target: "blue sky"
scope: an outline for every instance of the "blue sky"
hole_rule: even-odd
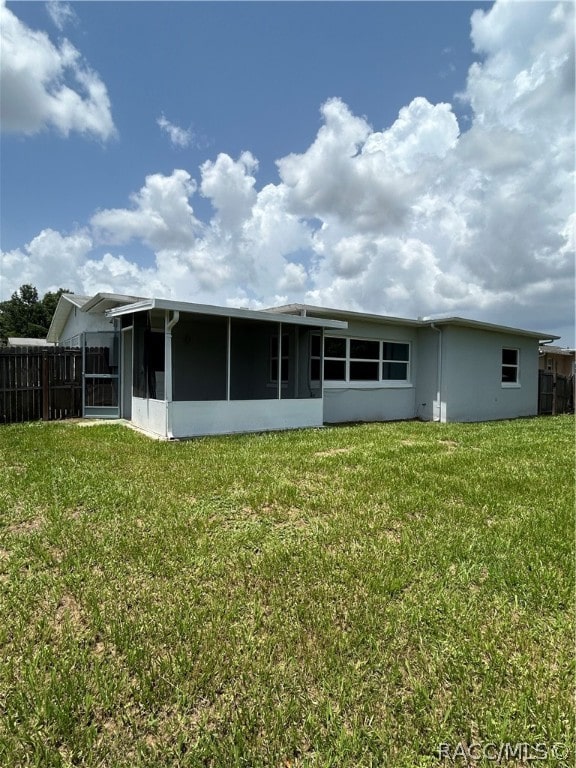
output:
[[[211,2],[7,3],[3,5],[0,298],[7,298],[23,281],[35,284],[41,292],[63,286],[85,293],[106,290],[253,307],[296,301],[407,316],[455,314],[562,334],[562,343],[573,345],[573,82],[572,4],[433,2]]]

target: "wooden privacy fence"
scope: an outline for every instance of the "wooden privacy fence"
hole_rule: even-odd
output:
[[[538,414],[545,415],[569,413],[574,411],[574,376],[566,377],[549,371],[539,370],[538,391]]]
[[[22,347],[0,348],[0,423],[11,423],[38,420],[55,420],[82,416],[82,349]]]

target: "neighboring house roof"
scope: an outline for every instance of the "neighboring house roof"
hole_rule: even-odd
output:
[[[16,347],[25,346],[34,347],[53,346],[53,343],[49,342],[44,338],[16,337],[8,337],[8,347]]]
[[[106,311],[107,317],[115,317],[128,314],[156,309],[178,312],[203,314],[244,319],[250,319],[262,321],[270,320],[263,311],[259,310],[242,309],[167,300],[163,299],[152,298],[113,308]],[[348,325],[344,321],[333,319],[326,319],[298,316],[287,314],[277,313],[278,321],[296,325],[319,326],[323,327],[345,329]]]
[[[430,318],[414,320],[382,315],[314,306],[305,304],[290,304],[277,307],[272,307],[264,311],[274,313],[296,313],[304,316],[337,317],[344,319],[406,325],[417,327],[448,326],[459,326],[481,330],[527,336],[541,341],[557,339],[561,337],[539,331],[533,331],[484,322],[458,317]]]
[[[540,354],[545,355],[543,354],[573,357],[576,355],[576,350],[572,349],[549,345],[544,346],[540,346],[539,350]]]
[[[57,342],[60,338],[62,332],[65,326],[71,311],[75,308],[83,312],[94,313],[101,313],[105,310],[118,305],[137,301],[140,297],[121,294],[107,293],[100,292],[91,297],[74,294],[62,294],[55,310],[47,336],[47,340],[51,342]]]

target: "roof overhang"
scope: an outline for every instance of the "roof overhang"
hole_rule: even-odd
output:
[[[313,317],[326,319],[333,318],[339,319],[347,323],[350,321],[359,321],[418,327],[422,325],[421,321],[397,317],[330,308],[304,304],[291,304],[281,306],[268,308],[262,311],[272,314],[289,314],[293,313],[304,317]]]
[[[88,297],[71,294],[62,294],[59,299],[48,330],[46,338],[47,342],[58,342],[68,319],[68,317],[73,308],[79,309],[89,300]]]
[[[263,322],[279,322],[287,324],[321,328],[345,329],[349,326],[346,321],[341,320],[276,313],[272,314],[262,310],[253,310],[237,308],[227,308],[218,306],[174,301],[162,299],[146,299],[110,309],[105,312],[107,317],[117,317],[129,314],[154,310],[163,310],[191,314],[207,315],[252,320]]]
[[[93,314],[99,313],[103,314],[105,310],[123,303],[131,303],[138,300],[139,297],[118,294],[106,293],[98,293],[91,297],[74,294],[62,294],[59,299],[46,337],[47,341],[57,343],[66,325],[69,316],[72,309],[76,309]]]
[[[484,330],[492,332],[526,336],[530,338],[537,339],[541,342],[556,340],[559,336],[540,331],[533,331],[463,318],[457,316],[437,318],[421,318],[417,320],[353,311],[322,307],[304,304],[291,304],[282,306],[268,308],[264,311],[274,314],[281,313],[293,313],[308,317],[338,318],[348,321],[357,321],[377,323],[389,325],[399,325],[416,328],[428,328],[432,326],[458,326],[478,330]]]
[[[82,306],[82,311],[92,313],[103,313],[107,310],[120,305],[133,303],[140,300],[143,297],[108,293],[97,293]]]
[[[459,317],[447,317],[449,318],[428,319],[422,322],[427,326],[439,326],[444,325],[455,326],[506,334],[519,335],[535,339],[541,342],[559,339],[560,337],[545,332],[529,330],[472,320]]]

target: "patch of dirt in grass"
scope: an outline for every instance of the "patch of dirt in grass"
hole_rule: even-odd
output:
[[[10,558],[10,553],[6,550],[4,548],[0,548],[0,583],[7,583],[9,580],[9,576],[7,570],[8,566],[8,562]]]
[[[57,633],[61,633],[65,625],[71,626],[75,631],[84,632],[88,629],[88,623],[81,607],[73,595],[67,592],[62,597],[58,603],[54,617],[54,626]]]
[[[384,535],[387,540],[394,543],[399,543],[401,538],[400,534],[397,529],[393,528],[385,528],[384,531]]]
[[[27,471],[27,466],[23,464],[16,463],[16,464],[2,466],[2,471],[10,471],[18,475],[22,474]]]
[[[71,518],[75,520],[88,515],[93,514],[97,511],[91,507],[86,507],[81,504],[79,504],[69,512]]]
[[[338,476],[332,476],[326,473],[314,472],[304,472],[297,480],[294,485],[300,489],[312,495],[321,494],[326,492],[327,487],[330,487],[330,482],[333,489]]]
[[[459,447],[459,443],[453,440],[447,439],[440,439],[438,442],[442,445],[446,446],[448,448],[453,449],[457,447]]]
[[[319,457],[326,457],[341,454],[346,454],[352,452],[355,448],[347,447],[343,447],[341,448],[335,448],[317,452],[313,455]]]
[[[6,528],[6,532],[10,534],[24,535],[33,533],[41,528],[44,522],[42,516],[37,518],[33,518],[10,525]]]

